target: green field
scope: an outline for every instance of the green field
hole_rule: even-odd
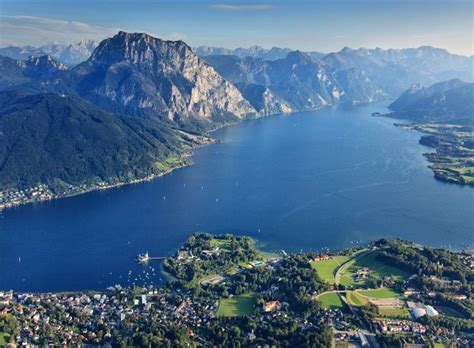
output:
[[[379,315],[383,317],[394,318],[410,318],[410,315],[407,309],[405,308],[395,308],[393,309],[379,309]]]
[[[345,269],[341,271],[340,276],[340,284],[341,284],[347,287],[356,287],[362,283],[360,283],[356,282],[352,277],[352,273],[355,269],[354,265],[356,261],[357,260],[351,260],[348,265]]]
[[[211,248],[212,247],[218,247],[223,250],[228,251],[230,251],[231,240],[225,239],[212,238],[210,241]]]
[[[242,295],[231,298],[224,299],[220,300],[219,307],[217,312],[217,316],[228,317],[233,317],[245,315],[249,315],[253,313],[256,302],[256,297],[255,293],[248,293]]]
[[[352,279],[352,275],[356,273],[358,269],[363,268],[369,268],[373,272],[372,274],[375,278],[380,279],[384,277],[390,276],[396,280],[402,280],[408,278],[410,274],[396,267],[387,264],[381,261],[376,258],[376,253],[370,253],[363,256],[356,260],[351,266],[341,273],[340,281],[342,285],[355,287],[364,285],[361,283],[357,283]]]
[[[311,266],[316,270],[320,278],[324,281],[330,284],[335,284],[335,279],[334,277],[337,270],[341,265],[349,260],[349,256],[335,256],[328,260],[318,261],[314,262],[310,262]]]
[[[363,306],[368,304],[368,300],[360,295],[353,291],[347,291],[346,293],[346,297],[349,303],[354,306]]]
[[[343,304],[338,294],[339,293],[331,292],[326,292],[328,293],[324,293],[318,297],[318,301],[320,302],[322,307],[328,309],[333,309],[338,308],[342,309],[343,308]]]
[[[6,346],[8,342],[9,336],[7,333],[2,332],[1,334],[0,332],[0,347],[4,347]]]
[[[401,293],[389,288],[378,288],[380,289],[368,290],[357,290],[357,292],[361,295],[372,298],[376,298],[380,299],[387,298],[397,298],[401,296]]]

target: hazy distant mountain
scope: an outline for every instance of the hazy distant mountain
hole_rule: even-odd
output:
[[[259,111],[264,108],[261,100],[256,101],[259,105],[247,93],[248,85],[260,85],[266,87],[260,91],[267,90],[280,100],[280,104],[285,104],[293,110],[302,110],[318,108],[323,106],[344,103],[356,104],[370,102],[385,97],[382,91],[374,86],[364,72],[353,69],[334,71],[322,61],[300,51],[289,52],[285,58],[272,61],[249,57],[241,58],[226,55],[218,56],[208,56],[204,58],[224,77],[235,84]],[[257,88],[253,87],[252,92]]]
[[[287,48],[274,47],[270,49],[266,49],[259,46],[254,46],[247,48],[241,48],[231,49],[203,46],[198,47],[194,48],[195,53],[200,56],[203,57],[214,55],[231,55],[236,56],[241,58],[245,57],[249,57],[260,58],[267,60],[274,60],[284,58],[291,50]]]
[[[427,88],[423,87],[418,84],[413,86],[405,92],[389,106],[394,112],[391,116],[400,118],[404,118],[420,122],[454,123],[461,124],[474,124],[474,83],[467,83],[457,79],[437,83]]]
[[[124,182],[160,173],[161,168],[157,163],[164,163],[167,157],[179,154],[186,142],[179,133],[155,121],[133,118],[110,114],[90,103],[75,97],[51,94],[24,95],[17,92],[0,92],[0,191],[10,188],[24,188],[34,186],[39,183],[46,184],[59,195],[71,185],[94,184],[100,182],[111,183]]]
[[[362,48],[355,50],[346,47],[340,51],[326,55],[322,60],[333,69],[337,71],[354,68],[363,71],[369,77],[376,87],[393,97],[397,96],[414,83],[419,83],[427,85],[444,80],[454,78],[461,78],[470,81],[474,79],[474,57],[467,57],[450,54],[446,50],[425,46],[417,48],[384,50],[379,48],[375,49],[368,49]]]
[[[65,65],[48,55],[36,57],[31,56],[29,59],[23,61],[1,56],[0,57],[0,90],[30,82],[43,79],[48,79],[55,76],[60,72],[68,69]]]
[[[216,55],[222,55],[235,56],[241,58],[247,57],[260,58],[266,60],[275,60],[285,58],[289,52],[293,51],[288,48],[284,48],[274,47],[270,49],[266,49],[259,46],[254,46],[247,48],[243,48],[229,49],[216,47],[202,46],[198,47],[194,48],[195,53],[202,57],[206,57]],[[314,58],[321,58],[327,54],[315,51],[305,52],[305,53]]]
[[[48,54],[39,48],[31,46],[9,46],[0,48],[0,56],[8,57],[17,60],[26,60],[32,56],[36,57]]]
[[[76,65],[88,59],[91,55],[95,48],[98,46],[99,42],[94,40],[83,40],[75,44],[64,45],[56,44],[46,45],[39,48],[48,53],[54,57],[60,60],[66,64],[71,66]]]
[[[12,46],[0,48],[0,55],[6,56],[18,60],[25,60],[32,56],[36,57],[48,54],[59,60],[65,64],[71,66],[76,65],[88,59],[92,53],[94,49],[98,46],[98,42],[94,40],[83,40],[75,44],[50,44],[39,47],[25,46],[20,47]]]

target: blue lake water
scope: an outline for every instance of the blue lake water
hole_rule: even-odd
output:
[[[418,144],[420,134],[394,127],[394,120],[371,117],[371,112],[385,110],[381,104],[358,107],[337,108],[278,116],[246,122],[219,130],[213,135],[222,142],[195,150],[193,166],[181,169],[150,182],[7,210],[0,213],[0,289],[43,291],[99,289],[118,283],[122,285],[160,281],[159,261],[153,261],[146,267],[136,265],[133,260],[138,253],[148,250],[152,256],[168,255],[177,249],[193,231],[226,232],[249,235],[256,238],[264,249],[293,251],[342,248],[356,241],[365,242],[386,236],[396,236],[434,246],[448,246],[458,248],[473,244],[474,189],[435,181],[422,154],[431,150]]]

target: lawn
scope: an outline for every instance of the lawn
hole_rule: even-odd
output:
[[[217,312],[217,316],[226,317],[233,317],[245,315],[249,315],[253,313],[256,302],[256,297],[255,293],[249,293],[230,298],[220,300],[219,307]]]
[[[391,309],[379,309],[379,315],[383,317],[394,318],[410,318],[410,314],[406,308],[395,308]]]
[[[180,157],[169,157],[166,159],[166,163],[172,165],[174,165],[179,164],[183,162],[183,159]]]
[[[343,304],[337,292],[328,292],[324,293],[318,297],[318,301],[320,302],[322,307],[326,309],[333,309],[337,308],[341,309],[343,308]]]
[[[342,272],[341,275],[340,280],[340,284],[345,286],[348,287],[356,287],[359,285],[361,285],[362,284],[357,282],[352,278],[351,274],[345,273],[347,272]]]
[[[324,281],[330,284],[335,284],[335,279],[334,277],[337,270],[341,265],[349,260],[349,256],[335,256],[331,258],[332,259],[313,262],[310,262],[311,266],[316,270],[320,278]]]
[[[380,289],[368,290],[357,290],[357,292],[361,295],[372,298],[384,299],[385,298],[397,298],[401,296],[401,293],[389,288],[378,288]]]
[[[357,260],[351,260],[347,267],[343,270],[341,271],[340,278],[340,284],[341,284],[347,287],[356,287],[361,284],[355,281],[352,276],[354,269],[354,265],[356,261]]]
[[[402,280],[407,278],[411,275],[407,272],[398,268],[385,263],[377,259],[375,253],[371,253],[364,256],[357,260],[357,264],[363,267],[367,267],[373,270],[375,274],[379,275],[379,277],[383,277],[390,276],[396,280]]]
[[[230,251],[230,240],[226,239],[212,238],[210,241],[211,248],[212,247],[218,247],[223,250],[228,251]]]
[[[346,293],[346,297],[349,303],[354,306],[362,306],[367,305],[368,301],[367,299],[361,296],[355,292],[353,291],[347,291]]]
[[[1,332],[0,333],[0,347],[5,347],[7,344],[9,339],[9,335],[7,333]]]

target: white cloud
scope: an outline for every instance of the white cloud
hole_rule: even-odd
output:
[[[273,7],[269,4],[211,4],[210,7],[218,10],[229,11],[255,11],[268,10],[272,8]]]
[[[114,34],[119,30],[116,28],[108,28],[81,22],[29,16],[2,16],[0,22],[0,45],[4,46],[8,44],[29,45],[36,46],[52,42],[65,43],[77,42],[84,38],[90,39],[101,40]]]
[[[141,30],[127,30],[119,28],[103,27],[82,22],[29,16],[0,16],[0,46],[15,45],[26,45],[39,46],[53,42],[60,43],[73,43],[78,42],[82,39],[102,40],[108,37],[115,35],[119,30],[139,32],[148,32]],[[166,35],[151,33],[151,34],[162,39],[177,40],[184,40],[187,36],[181,33],[174,32]]]

